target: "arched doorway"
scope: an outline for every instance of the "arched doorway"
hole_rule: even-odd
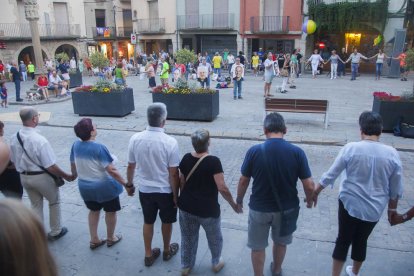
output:
[[[73,57],[75,57],[76,62],[77,61],[79,57],[79,55],[77,49],[73,46],[69,44],[63,44],[56,49],[55,54],[55,55],[60,53],[65,52],[69,57],[69,59]]]
[[[26,47],[19,53],[18,58],[18,62],[23,61],[26,65],[30,63],[28,62],[31,61],[36,67],[37,65],[35,59],[34,51],[32,46],[27,46],[29,47]],[[46,54],[42,49],[42,60],[43,60],[48,57],[47,56]]]

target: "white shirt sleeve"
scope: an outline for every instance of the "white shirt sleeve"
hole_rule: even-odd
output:
[[[180,162],[179,150],[177,141],[175,141],[175,143],[171,150],[168,162],[168,167],[178,167]]]

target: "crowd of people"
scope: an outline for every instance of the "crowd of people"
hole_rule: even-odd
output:
[[[152,266],[161,255],[164,261],[168,261],[181,249],[181,263],[182,275],[189,275],[195,265],[200,226],[205,230],[211,256],[211,269],[217,274],[225,265],[222,253],[224,243],[221,228],[221,208],[218,202],[218,193],[222,196],[236,213],[243,213],[244,197],[252,181],[252,191],[249,202],[247,245],[250,249],[254,275],[263,275],[266,248],[270,229],[273,243],[273,255],[270,267],[273,275],[282,275],[282,267],[288,245],[292,242],[299,214],[298,179],[303,184],[307,209],[316,206],[319,194],[328,186],[332,186],[341,173],[346,172],[339,191],[338,234],[332,256],[333,260],[332,275],[340,276],[351,244],[353,265],[345,267],[349,276],[358,275],[366,256],[367,240],[388,205],[388,219],[391,225],[406,222],[414,217],[414,208],[403,214],[397,214],[398,201],[402,195],[402,163],[396,150],[379,142],[382,129],[382,118],[374,112],[363,112],[359,118],[361,141],[349,143],[342,148],[331,167],[323,174],[318,184],[314,183],[306,155],[302,149],[284,140],[287,130],[283,117],[277,113],[268,114],[264,121],[265,142],[251,147],[246,153],[241,169],[241,175],[237,189],[237,194],[234,198],[224,181],[224,171],[219,157],[208,154],[212,141],[207,130],[197,130],[190,135],[194,151],[187,153],[181,158],[177,140],[164,132],[167,115],[166,105],[154,102],[147,109],[148,128],[130,137],[127,154],[128,164],[125,177],[116,169],[115,158],[108,148],[97,140],[98,129],[91,119],[83,118],[74,127],[74,133],[79,139],[73,143],[70,153],[71,172],[64,172],[57,163],[54,152],[48,140],[36,131],[40,115],[34,107],[23,107],[19,112],[23,127],[10,139],[10,149],[0,138],[1,156],[1,170],[7,169],[2,175],[1,190],[7,197],[22,198],[22,186],[28,195],[35,216],[17,203],[8,200],[0,202],[0,212],[2,219],[0,234],[11,238],[0,240],[0,264],[0,274],[13,275],[25,267],[23,260],[28,262],[39,261],[38,269],[45,269],[43,275],[52,275],[45,272],[57,270],[42,237],[43,199],[49,201],[50,231],[47,236],[49,241],[59,240],[69,232],[61,223],[60,178],[70,181],[77,179],[80,195],[89,211],[88,220],[90,237],[89,248],[94,250],[106,244],[110,249],[124,238],[116,233],[117,213],[121,208],[119,196],[124,188],[129,196],[134,196],[136,189],[134,182],[138,184],[138,195],[144,219],[142,231],[143,235],[145,256],[143,262],[146,267]],[[12,246],[14,242],[26,236],[30,232],[37,241],[25,244],[32,252],[42,252],[38,254],[25,254],[29,249]],[[159,214],[161,221],[162,248],[153,245],[154,224]],[[171,241],[173,224],[177,221],[177,210],[181,234],[181,245]],[[97,232],[101,209],[105,211],[106,237],[102,239]],[[0,133],[2,137],[4,125],[0,123]],[[45,256],[49,257],[49,262],[42,263]],[[26,257],[21,259],[18,252]]]

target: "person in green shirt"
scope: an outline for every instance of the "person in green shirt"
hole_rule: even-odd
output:
[[[35,78],[35,67],[30,60],[29,63],[27,66],[27,70],[30,75],[33,81]]]
[[[122,67],[123,67],[122,63],[118,63],[117,68],[114,69],[115,81],[116,84],[121,85],[125,85],[125,78],[122,71]]]
[[[169,66],[168,62],[166,62],[164,57],[161,57],[162,67],[161,73],[160,75],[160,79],[163,86],[168,85],[169,73]]]
[[[229,51],[226,47],[223,52],[223,57],[224,69],[227,70],[228,68],[228,64],[227,59],[229,52]]]

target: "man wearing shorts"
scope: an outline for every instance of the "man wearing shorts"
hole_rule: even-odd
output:
[[[269,52],[267,56],[267,58],[264,63],[265,72],[264,75],[265,84],[264,89],[264,97],[268,97],[273,96],[270,94],[270,90],[273,78],[276,76],[276,70],[280,69],[279,68],[278,66],[275,66],[275,62],[272,59],[272,53]]]
[[[132,136],[129,142],[128,153],[128,160],[127,177],[128,183],[133,184],[134,174],[137,174],[136,180],[139,185],[139,196],[144,218],[143,232],[145,251],[145,257],[144,262],[147,267],[152,266],[155,261],[160,255],[160,248],[152,248],[152,239],[154,231],[154,225],[158,212],[162,223],[161,230],[164,244],[163,253],[163,261],[169,261],[178,251],[178,244],[174,243],[170,244],[172,229],[172,223],[176,222],[177,209],[176,205],[179,181],[178,167],[180,162],[178,146],[176,139],[164,133],[164,127],[167,116],[167,110],[165,104],[161,103],[154,103],[149,106],[147,110],[148,125],[147,129]]]
[[[242,212],[243,204],[243,198],[249,185],[250,179],[253,178],[253,185],[249,203],[248,238],[247,246],[251,249],[251,257],[255,276],[264,275],[265,250],[268,245],[268,238],[270,228],[273,242],[273,261],[270,266],[272,275],[281,275],[281,268],[288,244],[292,243],[292,233],[285,235],[280,235],[281,223],[281,211],[286,213],[299,208],[299,199],[296,185],[298,178],[301,180],[306,196],[307,207],[311,209],[313,202],[312,198],[314,187],[314,183],[311,177],[311,173],[306,156],[303,150],[282,139],[286,133],[286,128],[283,117],[278,113],[272,113],[267,115],[264,121],[264,133],[267,139],[264,143],[251,147],[246,154],[241,170],[242,175],[239,181],[236,201],[238,205],[238,210]]]
[[[401,81],[407,81],[408,72],[406,62],[406,50],[405,50],[396,58],[394,59],[398,59],[400,63],[400,71]]]

